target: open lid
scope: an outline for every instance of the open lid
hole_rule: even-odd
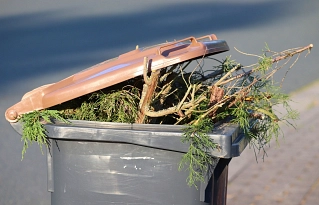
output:
[[[142,49],[137,49],[123,54],[116,58],[108,60],[84,70],[60,81],[56,83],[45,85],[35,89],[25,94],[20,102],[7,109],[5,116],[9,122],[17,122],[18,116],[35,110],[39,110],[51,107],[87,94],[133,78],[137,76],[143,75],[144,65],[144,56],[149,60],[148,64],[152,71],[157,70],[175,64],[192,59],[227,51],[230,50],[225,40],[217,40],[216,36],[213,34],[198,38],[190,37],[177,41],[162,44]]]

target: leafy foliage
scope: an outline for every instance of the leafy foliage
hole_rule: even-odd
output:
[[[182,141],[184,143],[188,142],[190,145],[187,153],[183,155],[182,159],[179,165],[179,169],[180,171],[184,169],[184,166],[187,166],[187,170],[189,171],[189,175],[187,179],[188,185],[191,186],[193,185],[196,186],[196,182],[205,180],[204,177],[207,172],[209,167],[213,162],[213,156],[211,156],[210,151],[214,149],[218,148],[218,145],[212,141],[208,134],[212,131],[213,127],[213,122],[209,119],[201,120],[199,124],[190,125],[186,128],[184,130]]]
[[[53,110],[44,110],[40,111],[35,111],[22,115],[19,119],[23,124],[23,130],[22,137],[21,141],[23,141],[22,158],[23,159],[25,152],[26,154],[26,150],[29,146],[29,142],[31,145],[33,142],[37,142],[42,152],[42,145],[48,146],[49,145],[49,141],[47,137],[47,133],[44,127],[43,123],[52,123],[52,119],[54,119],[59,120],[63,122],[68,123],[68,121],[64,119],[64,118],[60,116],[59,111]]]
[[[107,93],[99,92],[93,93],[88,99],[88,101],[83,101],[79,108],[61,110],[61,115],[66,119],[95,121],[110,122],[133,123],[137,117],[139,97],[138,96],[138,89],[133,87],[127,87],[117,91],[113,90]]]

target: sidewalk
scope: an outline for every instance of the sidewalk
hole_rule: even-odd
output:
[[[314,205],[319,204],[319,142],[318,138],[319,128],[319,81],[313,84],[292,95],[293,102],[292,107],[300,111],[300,119],[296,121],[296,129],[289,127],[283,126],[284,138],[279,139],[279,145],[276,144],[275,140],[271,143],[271,147],[267,149],[267,155],[263,161],[260,155],[258,158],[257,164],[253,149],[247,147],[240,157],[232,159],[229,169],[229,180],[227,200],[227,204],[232,205],[272,205],[276,204],[293,205]]]

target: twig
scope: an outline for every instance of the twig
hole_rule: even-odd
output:
[[[263,58],[263,57],[258,55],[246,53],[239,50],[235,47],[234,48],[235,50],[240,53],[248,56],[255,56],[253,57]]]
[[[284,81],[287,75],[290,70],[295,64],[299,59],[300,55],[300,52],[297,57],[293,63],[287,70],[284,76],[281,81],[280,87],[282,87]]]
[[[289,53],[283,56],[279,56],[274,59],[273,58],[273,63],[278,62],[278,61],[286,59],[286,58],[294,56],[294,55],[302,52],[306,50],[310,51],[313,47],[313,44],[309,44],[309,45],[296,50]]]
[[[157,86],[158,81],[160,74],[160,70],[153,71],[151,74],[150,78],[148,78],[147,73],[147,66],[148,62],[146,56],[144,59],[144,71],[143,75],[145,83],[143,86],[143,93],[140,102],[140,110],[138,114],[138,119],[137,117],[136,123],[144,123],[145,119],[145,110],[147,110],[151,101],[155,90]]]
[[[306,50],[310,50],[309,51],[313,48],[313,44],[309,44],[308,46],[303,47],[299,49],[286,54],[282,56],[278,56],[278,57],[272,59],[272,64],[285,59],[289,57],[291,57],[302,52]],[[223,79],[221,79],[217,82],[218,84],[216,85],[223,85],[228,83],[234,80],[241,78],[245,76],[247,76],[254,72],[258,71],[259,67],[258,67],[244,73],[237,75],[222,82],[221,82],[225,77],[227,75],[223,76]]]
[[[176,108],[177,111],[179,111],[185,101],[191,90],[193,86],[191,84],[188,88],[188,89],[185,94],[183,98],[179,103]]]
[[[235,71],[239,68],[237,67],[240,67],[240,64],[239,64],[235,66],[229,71],[221,78],[215,83],[215,85],[217,88],[220,84],[221,86],[222,81],[224,80],[229,76]]]
[[[145,110],[145,115],[149,116],[150,117],[160,117],[165,116],[167,115],[176,113],[178,111],[177,106],[177,105],[172,107],[171,107],[164,110],[156,111]],[[186,109],[198,104],[207,99],[206,98],[205,96],[204,96],[200,96],[194,103],[192,102],[185,102],[180,109]]]

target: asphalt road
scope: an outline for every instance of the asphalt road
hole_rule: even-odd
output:
[[[301,56],[298,62],[286,78],[283,88],[285,92],[292,92],[319,78],[318,65],[318,59],[319,53],[316,47],[319,35],[319,0],[306,0],[302,1],[292,0],[215,0],[201,0],[193,1],[189,0],[151,1],[138,0],[134,1],[86,0],[77,1],[67,0],[48,1],[32,0],[5,0],[0,2],[0,113],[4,113],[7,108],[19,101],[26,92],[42,85],[55,82],[97,63],[134,49],[136,45],[142,47],[191,36],[199,36],[214,33],[221,39],[226,39],[232,50],[217,57],[222,58],[229,54],[235,59],[243,64],[253,62],[257,59],[244,57],[233,49],[235,47],[247,53],[260,54],[266,43],[272,50],[279,51],[294,47],[303,46],[313,43],[315,47],[307,57]],[[12,204],[17,205],[33,204],[46,205],[50,204],[50,196],[47,190],[46,158],[35,143],[27,151],[25,159],[21,161],[22,142],[6,120],[0,117],[0,204],[8,205]]]

